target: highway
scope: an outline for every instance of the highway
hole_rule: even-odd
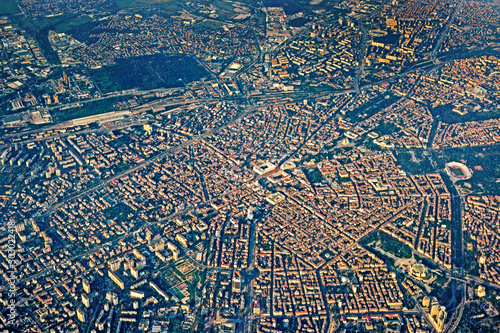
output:
[[[76,193],[68,197],[49,208],[47,213],[42,216],[47,216],[64,204],[69,201],[82,196],[97,189],[106,184],[125,175],[129,174],[141,169],[174,152],[189,146],[194,143],[199,141],[211,135],[215,132],[229,126],[251,112],[255,111],[255,106],[247,106],[243,112],[241,112],[234,118],[225,124],[214,128],[200,135],[194,137],[186,141],[179,145],[166,150],[163,152],[147,159],[143,162],[135,166],[114,175],[104,180],[99,184]]]
[[[255,257],[255,251],[257,232],[256,228],[259,221],[265,219],[265,216],[261,216],[253,218],[255,219],[250,222],[250,231],[248,251],[247,265],[246,269],[242,271],[242,276],[244,280],[244,288],[246,296],[245,301],[245,308],[242,315],[244,324],[242,328],[242,332],[250,333],[251,323],[255,318],[252,312],[252,306],[254,299],[254,291],[252,281],[260,274],[259,269],[255,267],[254,263]]]
[[[429,72],[437,67],[432,60],[427,60],[416,64],[403,72],[393,76],[359,86],[352,89],[329,91],[322,92],[314,95],[316,97],[329,96],[336,96],[353,94],[380,84],[384,82],[391,82],[407,76],[408,74],[423,70]],[[216,101],[233,100],[241,100],[246,98],[240,96],[229,97],[198,99],[181,100],[177,99],[171,100],[160,99],[155,105],[168,107],[174,105],[183,105],[208,103]],[[310,93],[298,92],[273,92],[261,95],[252,96],[253,102],[260,102],[284,99],[298,99],[310,97]],[[2,135],[6,139],[13,139],[32,134],[38,134],[45,131],[65,129],[74,126],[71,120],[45,126],[41,129],[28,130],[17,133]],[[440,64],[451,62],[456,60],[473,56],[477,56],[491,54],[491,50],[483,50],[480,52],[462,53],[451,56],[448,55],[435,58],[440,61]],[[83,131],[66,134],[61,134],[40,138],[33,138],[17,141],[18,144],[23,144],[40,141],[60,136],[93,132],[88,130]],[[136,93],[140,94],[153,93],[162,89],[155,89],[146,91],[137,91]],[[148,105],[140,105],[129,110],[132,112],[143,109]],[[4,142],[0,148],[4,148],[13,146],[15,142]],[[183,111],[180,109],[175,111],[171,110],[164,113]],[[129,126],[137,125],[139,123],[135,122],[128,125]],[[82,102],[91,102],[96,99],[91,99]],[[496,51],[494,53],[500,56],[500,52]],[[120,128],[128,126],[124,123]],[[60,105],[53,108],[60,108]]]
[[[461,2],[456,6],[454,11],[449,19],[445,28],[441,33],[431,53],[432,59],[436,59],[436,54],[445,38],[448,36],[449,30],[458,13],[465,3],[465,0],[461,0]]]
[[[461,320],[463,315],[463,311],[465,307],[466,298],[467,292],[466,294],[467,288],[466,284],[462,284],[462,293],[461,302],[455,311],[452,318],[450,320],[443,330],[443,333],[450,333],[455,332],[455,331]]]
[[[354,87],[357,95],[361,92],[359,83],[360,77],[364,72],[366,52],[367,48],[368,36],[369,32],[365,27],[363,22],[359,22],[358,25],[362,33],[362,38],[360,46],[360,51],[358,59],[358,68],[355,75],[354,83]],[[380,13],[383,7],[389,0],[384,0],[376,9],[367,16],[363,17],[362,21],[366,21],[370,20],[374,17]]]
[[[247,105],[235,117],[224,124],[199,135],[190,138],[184,142],[108,178],[101,180],[98,184],[78,192],[49,207],[38,219],[47,218],[55,211],[70,201],[102,188],[107,189],[107,185],[112,181],[142,169],[181,149],[188,147],[207,138],[257,110],[255,103],[280,99],[297,99],[301,97],[310,97],[310,93],[298,92],[275,92],[253,97],[250,104],[247,96],[174,100],[160,99],[159,106],[200,104],[228,100],[247,100]],[[455,61],[455,57],[441,59],[436,56],[442,44],[448,35],[452,24],[465,2],[461,0],[452,13],[445,27],[441,32],[431,53],[431,58],[416,65],[404,72],[370,84],[360,85],[360,78],[364,74],[366,53],[369,33],[364,23],[379,14],[388,0],[384,0],[372,13],[367,15],[358,23],[362,34],[361,43],[353,89],[323,92],[313,96],[359,95],[363,90],[385,82],[396,80],[416,71],[420,71],[420,75],[404,96],[400,98],[389,107],[406,99],[413,93],[420,82],[421,76],[437,68],[437,60],[441,63]],[[460,303],[447,324],[444,332],[451,333],[455,331],[462,317],[467,297],[467,285],[479,283],[500,290],[500,286],[476,277],[465,274],[464,260],[462,216],[462,199],[453,185],[448,182],[447,187],[451,194],[452,221],[456,230],[453,237],[453,245],[455,249],[452,269],[440,268],[446,271],[450,279],[454,279],[461,288],[462,295]],[[238,320],[244,323],[239,331],[249,332],[252,321],[258,318],[252,314],[252,303],[254,296],[252,282],[259,270],[254,267],[256,232],[255,220],[250,226],[247,269],[243,271],[245,300],[245,307]],[[278,167],[282,165],[293,157],[328,123],[356,97],[353,96],[336,108],[326,120],[306,135],[303,142],[280,161]],[[110,96],[104,96],[79,102],[83,104],[127,95],[136,96],[173,91],[180,88],[168,88],[143,91],[131,90],[122,91]],[[328,321],[326,332],[331,333],[337,329],[339,316],[332,313],[326,299],[326,293],[320,279],[319,269],[315,269],[316,275],[326,308]],[[86,128],[77,132],[61,133],[41,138],[31,138],[17,142],[23,144],[67,137],[76,134],[85,134],[108,130],[103,128]],[[192,210],[195,206],[188,206],[183,210],[158,221],[149,222],[141,218],[142,224],[136,229],[130,230],[119,237],[125,238],[143,230],[156,223],[171,219],[175,216]],[[181,253],[184,257],[200,269],[221,272],[232,272],[232,270],[208,266],[194,259],[191,252],[180,247]],[[87,256],[104,247],[111,244],[107,242],[93,247],[77,255],[67,258],[71,262]],[[35,279],[50,273],[55,267],[50,266],[34,274],[20,279],[17,283]],[[108,129],[118,129],[143,124],[132,118]],[[73,126],[72,120],[44,127],[43,131],[66,128]],[[4,135],[7,140],[41,132],[40,128],[20,133]],[[202,182],[205,199],[202,204],[206,204],[211,198],[202,175],[193,165]],[[417,311],[395,311],[395,313],[421,315],[426,311],[417,303]],[[406,210],[406,206],[400,208],[391,219],[379,222],[375,230],[395,219],[401,211]],[[243,70],[236,74],[236,78],[256,64],[262,55],[260,50],[259,55]],[[49,111],[59,109],[65,105],[58,105],[43,109]],[[30,296],[17,304],[25,304],[36,296]],[[15,143],[3,143],[0,148],[12,147]],[[130,110],[141,111],[149,105],[143,105]],[[367,234],[363,234],[348,248],[354,246]],[[88,269],[77,276],[80,277],[92,270]],[[219,198],[232,192],[228,191],[216,197]],[[427,149],[433,149],[430,141]],[[56,287],[61,287],[63,283],[57,283]],[[180,112],[182,109],[168,112]],[[271,262],[272,270],[275,262]],[[500,0],[493,0],[499,4]],[[2,285],[0,291],[5,290]],[[219,79],[214,74],[215,80]]]
[[[56,210],[67,202],[75,199],[100,188],[105,188],[108,183],[125,175],[143,168],[159,159],[200,140],[210,135],[216,131],[226,127],[232,124],[251,112],[255,111],[255,107],[252,105],[248,105],[243,112],[241,112],[234,118],[225,124],[206,132],[187,141],[160,154],[150,158],[138,165],[128,169],[109,178],[100,181],[97,185],[76,193],[66,198],[60,202],[50,207],[45,214],[36,217],[37,220],[44,218],[49,217],[52,212]],[[70,260],[75,260],[88,255],[110,244],[108,242],[94,247],[84,252],[67,259]],[[52,267],[48,267],[39,272],[21,279],[17,283],[31,279],[35,279],[48,273],[54,268]],[[153,224],[150,222],[144,221],[144,225],[137,230],[129,231],[121,237],[125,237],[142,230]],[[178,214],[179,213],[175,213],[165,219],[169,219]],[[2,286],[0,289],[1,292],[6,287]]]

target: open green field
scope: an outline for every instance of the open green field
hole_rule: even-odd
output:
[[[19,9],[16,4],[16,1],[14,0],[1,0],[0,3],[0,15],[4,15],[13,14],[19,13]]]
[[[208,72],[194,59],[188,56],[179,55],[173,56],[160,55],[155,55],[122,59],[118,59],[116,64],[91,71],[90,74],[100,89],[102,93],[135,88],[143,90],[147,90],[161,88],[166,88],[181,87],[190,82],[195,81],[207,76]]]
[[[293,1],[279,0],[264,0],[262,4],[266,7],[282,7],[284,11],[287,15],[292,15],[297,13],[301,11],[306,11],[309,6],[308,7],[308,2]]]
[[[87,15],[84,15],[77,18],[71,20],[67,20],[60,23],[54,27],[54,30],[58,32],[68,33],[69,32],[73,29],[80,26],[85,23],[92,22],[93,20],[92,18]]]
[[[118,7],[123,8],[131,7],[146,6],[158,4],[162,4],[166,3],[173,2],[173,0],[117,0],[116,2],[118,6]]]
[[[193,25],[193,28],[201,30],[217,30],[221,28],[224,24],[220,22],[212,20],[206,20],[197,23]]]
[[[91,70],[90,74],[92,78],[99,88],[100,92],[104,94],[110,92],[118,91],[122,89],[114,79],[112,74],[111,71],[110,71],[103,69],[99,69],[97,70]]]
[[[234,11],[234,7],[233,7],[232,3],[221,0],[216,0],[215,2],[214,0],[214,5],[219,8],[223,10],[230,11]]]
[[[156,6],[162,9],[167,11],[174,12],[181,10],[182,8],[176,0],[116,0],[116,3],[119,9],[120,8],[145,7],[152,6]]]

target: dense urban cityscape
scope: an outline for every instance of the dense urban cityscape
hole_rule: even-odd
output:
[[[499,332],[500,320],[500,0],[196,0],[0,0],[0,59],[3,67],[0,84],[0,332],[41,332],[130,333],[135,332],[312,333],[383,332],[388,333]]]

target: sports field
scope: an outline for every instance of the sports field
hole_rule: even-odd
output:
[[[465,177],[465,173],[464,172],[461,168],[457,167],[451,167],[450,170],[452,171],[453,175],[457,177],[457,178],[461,178]]]

